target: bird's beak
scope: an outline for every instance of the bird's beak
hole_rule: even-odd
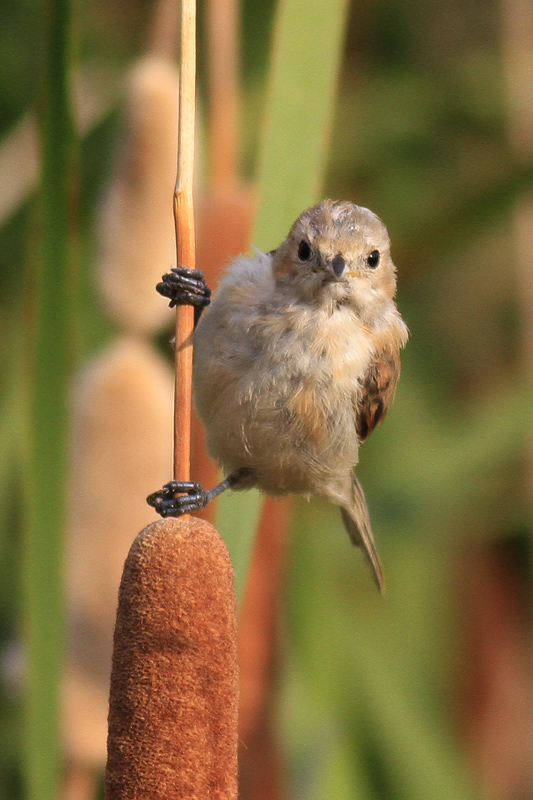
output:
[[[333,259],[326,264],[326,268],[336,279],[340,279],[345,272],[347,267],[346,261],[341,254],[337,254]]]

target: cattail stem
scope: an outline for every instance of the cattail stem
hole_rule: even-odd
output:
[[[195,32],[195,0],[181,0],[181,41],[179,109],[178,156],[177,178],[174,196],[174,213],[176,232],[177,262],[179,266],[194,268],[195,262],[194,218],[192,192],[194,159],[195,97],[195,67],[196,55]],[[190,435],[191,413],[192,349],[192,336],[194,328],[194,309],[188,305],[177,307],[175,360],[176,372],[174,446],[174,480],[185,481],[190,479]]]

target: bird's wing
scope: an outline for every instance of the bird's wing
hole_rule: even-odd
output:
[[[372,431],[384,418],[393,400],[400,373],[400,362],[399,351],[383,350],[371,363],[362,381],[362,389],[356,411],[356,428],[360,442],[364,441]]]

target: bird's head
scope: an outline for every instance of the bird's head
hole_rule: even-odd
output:
[[[337,306],[344,303],[353,306],[363,318],[369,320],[378,315],[394,296],[396,289],[396,270],[390,256],[390,242],[386,228],[379,218],[369,210],[346,201],[326,200],[304,212],[293,225],[287,238],[273,254],[273,270],[276,283],[299,300],[320,305]]]

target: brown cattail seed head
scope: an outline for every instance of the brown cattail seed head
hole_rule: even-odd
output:
[[[193,518],[186,520],[167,519],[150,524],[135,540],[125,565],[119,596],[111,681],[106,789],[106,800],[141,798],[172,800],[210,798],[214,800],[234,800],[237,796],[237,721],[238,675],[236,653],[236,611],[232,569],[226,547],[216,530],[207,522]]]

